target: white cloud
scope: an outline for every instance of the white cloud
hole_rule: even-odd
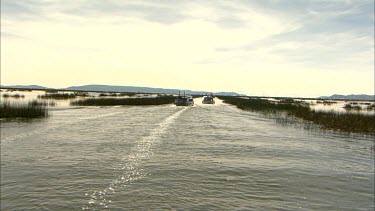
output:
[[[361,2],[326,2],[312,1],[308,4],[297,1],[293,4],[282,1],[234,1],[212,2],[182,1],[172,4],[168,1],[95,1],[79,1],[35,1],[31,3],[25,1],[13,2],[4,0],[6,14],[1,18],[2,30],[2,63],[3,83],[36,83],[40,80],[41,85],[62,87],[65,82],[72,86],[71,74],[77,75],[75,81],[82,84],[90,82],[97,83],[123,84],[207,90],[245,91],[249,93],[267,93],[277,95],[312,93],[322,95],[332,91],[330,80],[337,76],[347,83],[337,83],[336,94],[346,90],[349,76],[355,84],[362,83],[352,92],[363,93],[371,91],[369,77],[372,73],[373,63],[373,30],[373,25],[368,13],[361,15],[366,5]],[[54,75],[59,75],[61,84],[47,84]],[[320,80],[326,85],[316,88],[310,80]],[[301,93],[294,92],[295,85],[302,86]],[[205,77],[212,77],[216,80],[206,81]],[[339,75],[343,71],[347,71],[347,75]],[[28,70],[39,74],[28,74]],[[362,77],[366,82],[358,82]],[[164,79],[155,80],[157,76]]]

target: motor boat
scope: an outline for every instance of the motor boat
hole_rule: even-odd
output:
[[[178,106],[190,106],[194,105],[194,101],[192,96],[187,95],[186,96],[185,91],[183,95],[179,93],[177,97],[176,96],[175,105]]]
[[[204,96],[203,99],[202,104],[215,104],[214,97],[211,92],[211,95]]]

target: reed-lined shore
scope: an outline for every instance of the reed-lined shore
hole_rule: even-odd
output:
[[[38,98],[45,99],[58,99],[56,100],[62,99],[60,100],[67,99],[72,99],[77,97],[77,95],[72,93],[47,93],[44,95],[38,95]]]
[[[236,97],[219,97],[225,102],[236,106],[241,109],[246,110],[252,111],[269,113],[286,112],[288,116],[290,116],[315,123],[321,126],[326,129],[334,130],[338,131],[359,133],[375,135],[375,115],[367,115],[359,113],[346,113],[331,111],[317,111],[310,108],[309,106],[294,102],[271,102],[267,100],[261,99],[256,99],[250,98],[248,99]]]
[[[158,96],[160,97],[146,98],[90,98],[82,99],[74,101],[71,102],[71,105],[80,106],[106,106],[127,105],[157,105],[170,104],[174,102],[175,98],[176,97],[170,96]]]

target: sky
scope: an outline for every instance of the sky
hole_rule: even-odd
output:
[[[34,84],[54,88],[61,88],[78,85],[97,84],[184,89],[210,91],[232,91],[247,95],[268,96],[289,96],[312,97],[335,94],[374,94],[374,0],[236,0],[230,1],[160,0],[1,0],[1,85],[29,85]]]

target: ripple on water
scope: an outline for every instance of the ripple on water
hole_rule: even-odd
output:
[[[272,119],[254,113],[242,111],[234,107],[223,104],[212,106],[197,105],[193,108],[182,108],[171,106],[89,108],[55,111],[51,117],[43,121],[28,123],[2,123],[1,140],[13,139],[1,147],[1,210],[43,209],[54,210],[97,209],[125,210],[280,210],[370,210],[374,208],[374,160],[373,153],[368,148],[374,144],[372,137],[362,137],[333,132],[322,132],[318,130],[309,130],[289,124],[280,124]]]
[[[148,158],[153,155],[152,146],[157,143],[168,128],[182,112],[184,112],[187,108],[182,109],[165,118],[162,122],[158,123],[156,127],[151,131],[149,136],[144,137],[140,140],[137,143],[131,150],[131,155],[126,156],[121,160],[124,161],[113,168],[116,170],[120,170],[119,174],[115,175],[115,179],[111,181],[109,185],[102,190],[98,191],[95,191],[91,194],[86,193],[85,195],[90,197],[89,201],[87,205],[82,207],[82,209],[90,209],[97,206],[104,207],[106,208],[111,201],[112,200],[107,199],[106,195],[113,195],[118,188],[124,189],[128,184],[136,181],[141,179],[147,176],[142,168],[142,161]]]

